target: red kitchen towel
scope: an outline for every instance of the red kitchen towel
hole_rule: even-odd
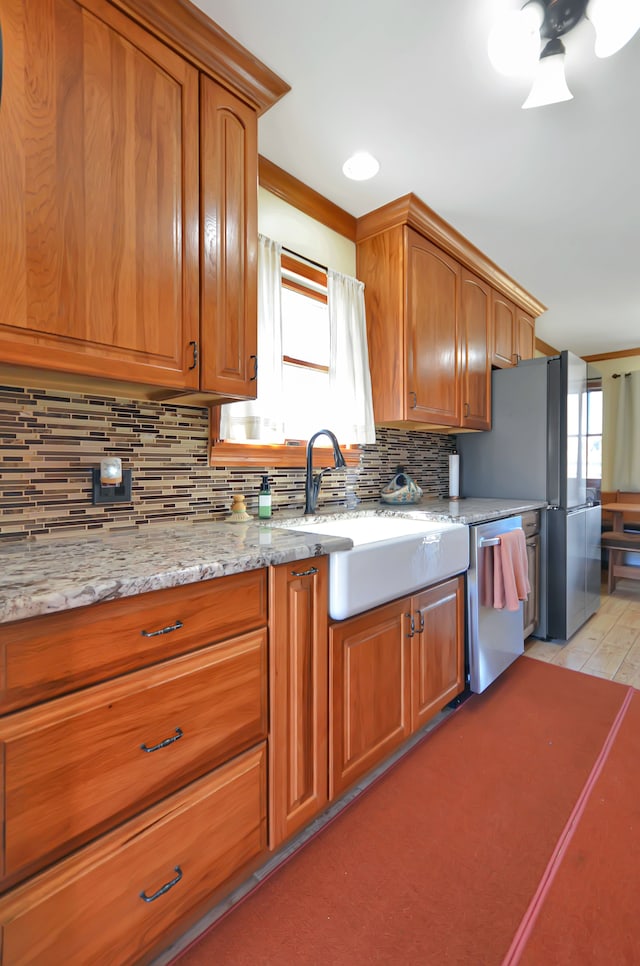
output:
[[[493,606],[498,609],[506,609],[512,611],[518,610],[519,602],[527,599],[530,589],[528,577],[528,564],[524,531],[520,527],[500,535],[500,544],[494,548],[494,583]]]

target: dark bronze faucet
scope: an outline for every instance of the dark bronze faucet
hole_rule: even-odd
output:
[[[331,467],[320,470],[317,474],[313,474],[312,450],[315,440],[322,435],[328,436],[332,441],[334,456],[334,468],[339,468],[347,466],[336,437],[330,430],[322,429],[314,434],[307,443],[306,456],[306,478],[305,487],[306,501],[304,514],[313,514],[316,509],[322,476],[331,470]]]

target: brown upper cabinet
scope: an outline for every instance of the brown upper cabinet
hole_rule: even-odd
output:
[[[533,317],[501,293],[493,291],[491,305],[493,324],[493,344],[491,361],[494,366],[502,368],[516,365],[520,360],[533,358],[535,353],[535,321]]]
[[[380,424],[442,428],[490,429],[491,422],[491,366],[497,351],[494,344],[495,300],[502,290],[509,292],[513,315],[509,330],[511,340],[518,333],[522,343],[521,358],[533,355],[535,319],[546,307],[529,295],[414,195],[407,195],[357,220],[357,275],[364,283],[375,421]],[[505,350],[512,361],[499,364],[515,364],[511,343]]]
[[[169,4],[154,0],[53,0],[45,5],[19,0],[3,2],[4,78],[0,116],[0,251],[0,362],[66,374],[73,386],[86,377],[148,388],[151,399],[205,393],[214,398],[256,397],[257,116],[288,89],[189,3]]]

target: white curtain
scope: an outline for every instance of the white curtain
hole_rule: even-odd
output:
[[[367,340],[363,283],[353,278],[328,270],[328,302],[330,333],[330,380],[332,414],[330,426],[341,443],[375,443],[375,432]]]
[[[640,490],[640,370],[621,376],[617,410],[613,468],[613,488],[617,490],[633,491]]]
[[[281,443],[285,441],[282,365],[281,261],[281,245],[260,234],[258,252],[258,374],[259,396],[256,400],[229,404],[221,407],[221,438],[235,441],[271,444]]]

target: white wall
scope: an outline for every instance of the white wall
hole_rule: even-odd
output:
[[[355,243],[310,217],[264,189],[259,188],[258,225],[259,232],[271,238],[297,253],[322,265],[355,278],[356,264],[356,252]]]

